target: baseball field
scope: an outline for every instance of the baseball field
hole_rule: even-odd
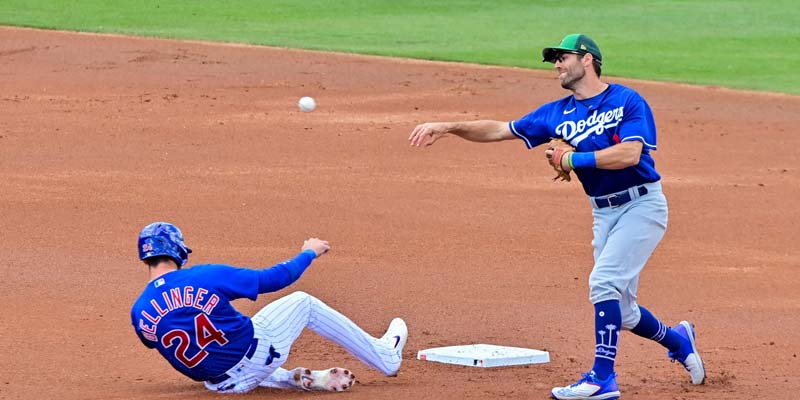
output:
[[[130,306],[147,282],[147,272],[136,256],[136,238],[141,227],[160,219],[178,224],[193,252],[190,264],[221,263],[264,268],[295,255],[303,239],[313,235],[330,241],[332,248],[290,289],[235,303],[247,315],[293,290],[305,290],[346,314],[370,333],[380,336],[393,316],[403,316],[411,330],[400,375],[388,379],[314,333],[303,333],[285,365],[318,369],[339,366],[353,370],[359,382],[345,394],[306,393],[259,389],[243,398],[454,399],[546,399],[552,386],[573,383],[592,361],[594,342],[587,279],[592,266],[591,208],[577,181],[555,184],[541,148],[528,151],[520,140],[484,146],[449,137],[426,149],[410,148],[407,139],[415,125],[427,121],[478,119],[515,120],[541,104],[567,95],[537,53],[585,24],[608,58],[607,79],[639,90],[653,108],[659,131],[659,149],[654,156],[670,206],[669,229],[641,277],[638,300],[670,325],[686,318],[694,322],[708,377],[704,386],[692,386],[680,364],[670,363],[661,345],[623,333],[616,364],[624,399],[792,399],[800,385],[800,319],[798,227],[800,204],[800,114],[797,13],[788,1],[760,9],[744,1],[718,2],[715,15],[679,18],[695,2],[657,2],[636,22],[576,1],[574,13],[555,3],[539,3],[530,20],[518,21],[526,2],[508,2],[504,15],[477,2],[461,2],[457,19],[447,20],[438,8],[410,1],[407,8],[358,6],[352,3],[307,2],[308,10],[278,1],[267,11],[252,1],[230,2],[227,8],[205,2],[139,2],[135,10],[113,2],[8,2],[0,4],[0,261],[4,274],[0,301],[6,308],[0,321],[0,399],[220,399],[175,371],[155,352],[143,348],[130,325]],[[483,369],[416,361],[418,349],[469,343],[485,343],[548,350],[549,364]],[[296,107],[301,95],[317,99],[317,110],[306,114]],[[471,33],[478,23],[498,24],[486,37]],[[672,25],[655,23],[657,14],[671,16]],[[707,27],[694,37],[687,26]],[[558,239],[551,234],[554,223],[561,224]]]

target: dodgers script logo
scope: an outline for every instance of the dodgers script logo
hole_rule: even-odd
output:
[[[556,127],[556,133],[567,141],[571,142],[575,146],[591,134],[600,135],[607,129],[616,127],[622,119],[624,114],[624,105],[612,110],[600,113],[597,110],[586,119],[575,121],[564,121]]]

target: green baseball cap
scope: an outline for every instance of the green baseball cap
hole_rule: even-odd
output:
[[[552,62],[554,63],[559,53],[592,54],[595,61],[602,65],[602,56],[599,47],[594,40],[583,34],[576,33],[567,35],[558,46],[544,48],[542,52],[543,58],[543,62]]]

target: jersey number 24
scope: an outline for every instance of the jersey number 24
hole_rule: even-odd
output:
[[[194,322],[195,332],[194,343],[201,349],[192,358],[188,357],[187,351],[192,341],[192,339],[187,331],[175,329],[168,332],[161,337],[161,343],[165,348],[169,348],[177,342],[177,346],[174,353],[176,358],[188,368],[193,368],[203,361],[208,354],[204,349],[208,345],[213,342],[217,343],[221,346],[228,343],[224,333],[216,328],[205,313],[201,313],[196,316]]]

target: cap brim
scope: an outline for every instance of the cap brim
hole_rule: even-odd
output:
[[[542,49],[543,62],[555,62],[556,58],[559,53],[570,53],[579,54],[581,53],[571,48],[557,47],[550,47]]]

